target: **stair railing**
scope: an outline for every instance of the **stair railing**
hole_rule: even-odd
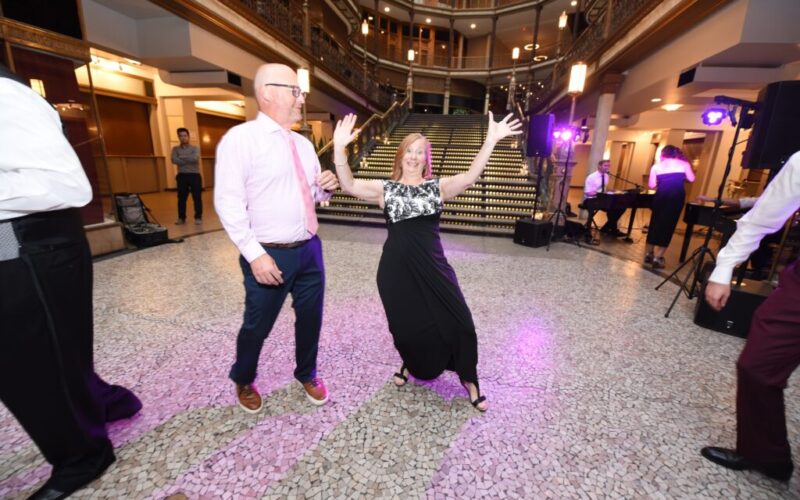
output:
[[[360,126],[360,133],[351,146],[347,162],[355,173],[358,169],[361,160],[367,156],[374,148],[378,141],[388,141],[388,137],[392,130],[408,116],[407,98],[400,102],[395,101],[385,113],[374,113],[365,123]],[[317,152],[322,169],[335,170],[333,158],[333,142],[332,140]]]

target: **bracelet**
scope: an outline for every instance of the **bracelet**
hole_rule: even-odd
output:
[[[349,164],[345,163],[346,164],[338,164],[334,163],[334,166],[337,167],[349,167]]]

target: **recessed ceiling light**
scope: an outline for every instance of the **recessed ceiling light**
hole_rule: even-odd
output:
[[[368,15],[368,20],[371,21],[373,20],[373,16],[371,14],[369,17]]]
[[[475,29],[476,28],[476,24],[474,23],[473,22],[470,26],[471,29]]]
[[[570,5],[574,7],[577,6],[577,0],[572,0],[571,4]]]
[[[430,24],[432,22],[431,18],[426,18],[426,23]]]
[[[662,110],[663,109],[667,111],[675,111],[681,108],[683,104],[672,103],[674,104],[666,104],[662,106]]]
[[[544,55],[538,55],[533,58],[533,59],[535,62],[539,62],[546,61],[548,58],[548,56]]]
[[[663,101],[661,100],[663,99],[659,98],[655,97],[657,98],[653,98],[652,97],[651,102],[656,103]]]
[[[533,49],[533,45],[534,44],[530,43],[523,46],[524,50],[528,51],[532,51]],[[536,46],[537,51],[540,47],[540,44],[537,43]]]
[[[390,7],[386,6],[385,8],[384,6],[384,12],[388,12],[386,13],[390,12]]]

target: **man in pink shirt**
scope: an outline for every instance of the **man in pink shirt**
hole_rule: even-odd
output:
[[[260,411],[263,400],[254,385],[260,352],[288,294],[292,294],[295,313],[296,365],[294,376],[303,386],[310,401],[316,405],[326,404],[328,392],[321,378],[317,377],[316,362],[323,307],[324,273],[321,244],[316,234],[318,226],[315,211],[315,202],[327,200],[339,184],[331,171],[322,171],[312,143],[289,128],[300,120],[305,97],[297,83],[297,74],[288,65],[266,64],[258,69],[254,82],[255,95],[260,111],[256,119],[234,127],[227,132],[218,145],[216,157],[214,202],[217,213],[227,233],[240,252],[240,264],[244,275],[245,293],[244,320],[237,338],[236,358],[229,375],[234,382],[240,407],[251,414]]]

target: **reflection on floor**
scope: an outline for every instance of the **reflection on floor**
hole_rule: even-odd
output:
[[[483,415],[476,413],[451,372],[432,382],[413,381],[404,388],[393,387],[391,375],[399,366],[376,289],[375,274],[385,230],[325,225],[321,227],[327,270],[326,303],[318,366],[331,391],[331,403],[318,409],[308,404],[293,377],[293,314],[288,302],[264,348],[257,383],[265,396],[265,410],[254,416],[236,408],[232,383],[226,378],[242,313],[242,288],[235,250],[221,231],[95,263],[96,370],[110,381],[130,386],[146,404],[138,417],[109,426],[119,461],[75,498],[163,498],[180,493],[189,498],[597,498],[797,498],[798,482],[783,485],[752,472],[736,473],[715,466],[698,455],[702,445],[734,445],[734,363],[744,341],[699,328],[691,322],[693,303],[682,298],[669,319],[662,317],[675,288],[654,292],[659,278],[631,262],[564,244],[554,244],[550,252],[518,246],[504,239],[444,234],[446,252],[458,275],[478,330],[481,386],[492,407]],[[47,477],[50,469],[8,412],[0,407],[0,498],[23,498]],[[790,439],[796,446],[800,429],[800,393],[791,383],[786,395]]]

